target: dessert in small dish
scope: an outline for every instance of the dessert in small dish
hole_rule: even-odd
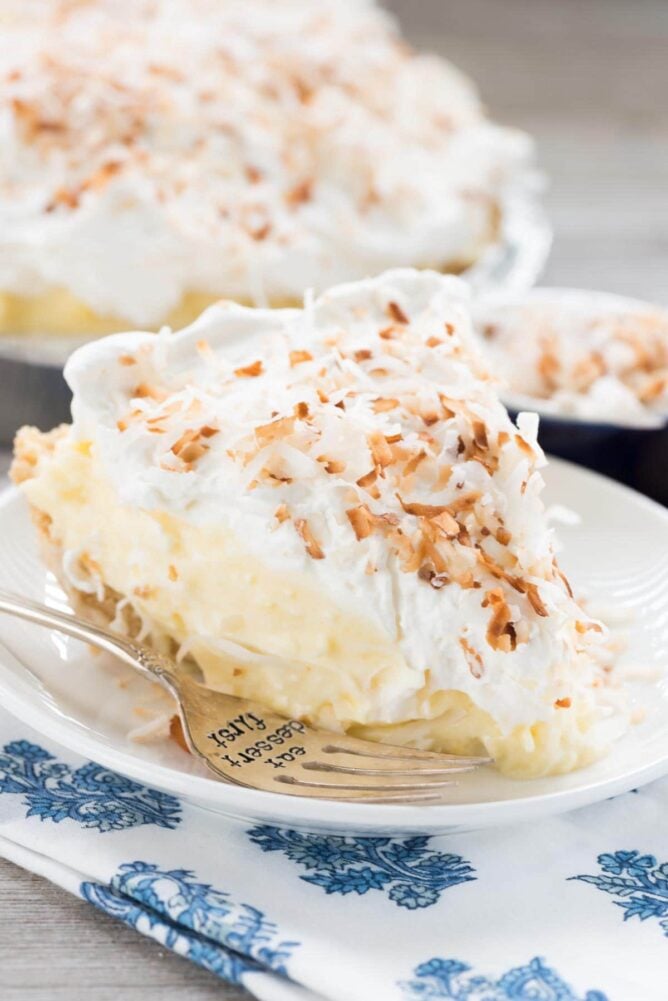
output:
[[[459,272],[480,259],[503,230],[508,194],[526,180],[532,157],[529,137],[488,121],[472,85],[443,59],[416,54],[404,43],[391,17],[367,0],[217,2],[213,0],[35,0],[4,3],[0,64],[0,330],[10,334],[91,335],[134,327],[184,326],[220,297],[262,305],[299,304],[305,287],[318,290],[404,264]]]
[[[540,287],[521,294],[486,297],[475,307],[475,319],[481,350],[500,382],[499,393],[512,413],[530,409],[540,414],[540,443],[546,451],[587,466],[630,485],[667,505],[668,499],[668,311],[648,303],[603,292]]]
[[[503,382],[502,397],[516,409],[534,409],[549,415],[631,427],[660,427],[668,422],[668,312],[650,304],[610,294],[579,290],[540,288],[516,296],[485,299],[475,309],[476,328],[482,340],[482,349],[493,372]]]
[[[137,628],[154,643],[166,643],[197,662],[210,684],[321,726],[388,742],[461,753],[488,750],[505,773],[526,777],[569,771],[599,757],[627,726],[626,699],[614,672],[614,652],[606,629],[578,604],[556,560],[553,536],[540,497],[543,459],[532,414],[512,424],[475,349],[465,285],[454,277],[405,269],[331,290],[301,309],[258,310],[231,303],[216,304],[182,332],[120,334],[89,343],[72,355],[65,372],[74,395],[72,424],[46,434],[24,427],[17,439],[13,476],[27,496],[53,566],[70,593],[122,629]]]

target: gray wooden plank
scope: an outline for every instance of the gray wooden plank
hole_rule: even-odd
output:
[[[3,1001],[70,1001],[84,998],[88,1001],[141,1001],[187,997],[188,1001],[242,1001],[250,996],[245,991],[227,984],[139,935],[131,929],[50,883],[0,859],[0,995]]]

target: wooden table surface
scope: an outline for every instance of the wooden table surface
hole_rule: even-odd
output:
[[[605,289],[668,302],[668,4],[663,0],[393,0],[389,5],[401,16],[406,32],[417,44],[443,52],[477,80],[494,117],[526,129],[536,137],[540,161],[552,182],[545,198],[555,226],[555,245],[543,282]],[[163,1001],[239,1001],[249,995],[219,981],[33,875],[0,860],[0,999],[9,1001]]]

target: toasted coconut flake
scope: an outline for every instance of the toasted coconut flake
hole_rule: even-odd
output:
[[[174,582],[179,579],[179,575],[177,569],[173,564],[170,564],[168,568],[168,576],[170,580]]]
[[[263,371],[263,366],[262,361],[259,359],[246,366],[235,369],[234,374],[238,377],[250,378],[251,377],[257,377],[261,375]]]
[[[285,201],[290,207],[295,208],[311,200],[313,190],[314,182],[312,178],[306,178],[287,191],[285,195]]]
[[[343,472],[346,467],[346,463],[341,460],[328,459],[325,455],[317,457],[317,461],[323,465],[327,473],[332,474],[337,474]]]
[[[601,626],[599,623],[592,621],[588,622],[584,622],[580,620],[576,620],[575,625],[575,629],[580,634],[584,634],[589,631],[594,631],[600,633],[603,631]]]
[[[263,175],[261,170],[252,164],[248,164],[244,166],[244,171],[245,175],[251,184],[257,183],[262,179]]]
[[[99,190],[105,187],[111,179],[114,176],[120,172],[122,168],[122,163],[116,160],[111,160],[101,166],[86,179],[81,183],[81,191],[94,190]]]
[[[537,587],[534,583],[526,582],[526,593],[529,601],[536,614],[542,617],[547,617],[549,613],[541,598]]]
[[[346,514],[350,522],[358,540],[366,538],[373,532],[374,526],[374,518],[366,505],[362,504],[357,507],[347,510]]]
[[[170,451],[187,464],[191,464],[195,462],[205,454],[209,448],[201,439],[207,439],[218,433],[218,429],[206,425],[197,429],[188,429],[172,446]],[[152,428],[148,430],[162,431],[164,429],[156,428]]]
[[[405,324],[410,324],[410,319],[398,303],[394,301],[390,301],[387,305],[387,313],[392,319],[398,323]]]
[[[310,413],[308,404],[303,401],[296,403],[294,410],[294,414],[297,419],[304,420],[308,418]]]
[[[502,567],[487,553],[483,549],[479,549],[477,553],[478,560],[482,566],[486,568],[492,576],[507,583],[517,591],[522,594],[527,593],[528,584],[520,578],[511,574],[510,572]]]
[[[268,220],[262,224],[256,227],[249,228],[248,231],[250,236],[256,241],[260,242],[266,239],[272,231],[272,225]]]
[[[668,388],[668,376],[661,375],[654,378],[646,380],[638,395],[641,402],[647,404],[657,399],[665,393]]]
[[[375,413],[381,413],[388,412],[395,409],[400,405],[398,400],[394,398],[383,398],[381,397],[373,402],[372,408]]]
[[[449,538],[457,537],[460,531],[460,526],[453,516],[447,510],[443,510],[441,513],[429,519],[431,524],[435,526],[440,531]]]
[[[515,434],[515,441],[519,449],[526,455],[530,457],[530,458],[534,458],[534,451],[531,445],[519,434]]]
[[[479,652],[469,643],[465,637],[459,637],[459,643],[465,655],[470,672],[474,678],[479,679],[484,675],[484,662]]]
[[[314,536],[306,519],[297,519],[294,523],[297,531],[304,542],[307,553],[314,559],[323,559],[325,554]]]
[[[358,486],[359,486],[367,492],[375,499],[380,499],[380,491],[376,483],[378,473],[376,467],[368,473],[361,477],[356,481]]]
[[[572,704],[572,701],[570,697],[558,698],[560,699],[555,700],[554,704],[555,708],[570,708]]]
[[[135,387],[131,394],[132,398],[149,398],[154,400],[160,402],[166,399],[168,394],[164,389],[144,382],[142,382]]]
[[[410,458],[404,467],[402,475],[405,477],[409,476],[416,472],[419,466],[427,456],[425,450],[421,450]]]
[[[439,590],[450,583],[450,578],[444,573],[437,573],[432,567],[427,564],[423,564],[417,571],[418,578],[426,582],[435,590]]]
[[[117,429],[121,432],[123,432],[127,430],[128,424],[123,420],[119,419],[118,421],[117,419],[116,425]]]
[[[439,397],[441,404],[443,420],[449,420],[455,417],[458,409],[453,401],[444,396],[445,395],[439,392]]]
[[[395,528],[390,530],[387,534],[388,543],[401,562],[401,568],[403,572],[414,572],[420,567],[419,554],[416,554],[411,542],[399,528]]]
[[[512,536],[510,532],[504,527],[499,527],[495,533],[495,537],[499,544],[506,546],[511,542]]]
[[[507,444],[510,440],[510,435],[505,431],[499,431],[497,437],[497,443],[499,448],[500,448]]]
[[[266,467],[262,467],[259,473],[260,480],[261,479],[268,482],[270,486],[279,486],[283,484],[289,484],[293,482],[292,477],[283,474],[279,471],[276,471]]]
[[[196,441],[194,441],[183,447],[177,454],[179,458],[186,464],[191,465],[200,459],[207,452],[207,447],[201,443]]]
[[[516,647],[516,633],[512,621],[512,616],[504,594],[502,588],[495,588],[486,592],[485,597],[482,602],[482,608],[492,607],[492,615],[486,633],[487,642],[492,648],[504,652],[512,652]]]
[[[375,431],[367,436],[367,440],[375,465],[383,468],[393,463],[393,456],[392,451],[385,437],[382,433]]]
[[[443,340],[434,336],[432,336],[427,339],[426,344],[429,348],[434,348],[443,344]]]
[[[302,349],[291,350],[289,354],[290,363],[291,367],[295,367],[299,364],[313,360],[313,356],[308,350]]]
[[[574,594],[572,588],[568,579],[564,573],[560,569],[555,558],[554,563],[554,568],[557,575],[561,580],[565,587],[570,598],[574,598]]]
[[[285,504],[280,504],[277,508],[274,514],[274,516],[279,523],[283,523],[290,518],[289,510]]]
[[[291,416],[287,416],[255,428],[255,436],[259,443],[265,445],[272,441],[287,437],[294,432],[295,417]]]
[[[215,354],[208,340],[204,339],[201,339],[196,342],[196,349],[201,358],[208,364],[213,364],[215,360]]]
[[[397,492],[396,496],[401,506],[405,513],[429,519],[433,519],[442,514],[448,511],[448,505],[443,504],[439,505],[433,505],[416,502],[405,502]]]
[[[448,484],[452,475],[452,467],[444,464],[439,470],[434,486],[434,491],[439,491],[445,488]]]
[[[126,367],[131,366],[137,364],[137,359],[133,355],[127,354],[121,354],[118,359],[119,364]]]
[[[378,335],[380,339],[387,340],[391,340],[394,336],[395,332],[395,328],[392,324],[379,330]]]
[[[353,356],[354,360],[358,363],[372,358],[372,351],[369,349],[359,349],[353,352]]]
[[[473,420],[472,426],[474,441],[478,448],[484,449],[488,449],[488,442],[487,429],[485,423],[481,420]]]

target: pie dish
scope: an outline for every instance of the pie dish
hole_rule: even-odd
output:
[[[538,288],[519,293],[487,295],[474,308],[480,347],[500,381],[499,393],[512,415],[527,408],[540,415],[540,444],[546,451],[615,478],[668,506],[668,311],[649,303],[608,293],[580,289]]]
[[[537,288],[518,295],[502,295],[482,300],[475,309],[476,327],[487,362],[503,383],[502,397],[516,409],[531,409],[547,415],[632,427],[658,428],[668,423],[668,311],[648,303],[589,290]]]
[[[407,47],[390,17],[367,0],[327,2],[255,0],[220,4],[213,0],[99,0],[76,5],[64,0],[5,4],[0,72],[0,330],[10,334],[92,335],[132,327],[183,326],[219,297],[274,307],[301,302],[304,288],[320,289],[403,264],[457,272],[479,261],[500,236],[510,193],[527,179],[533,157],[528,136],[490,123],[471,84],[443,59],[418,55]]]
[[[28,427],[18,434],[13,476],[23,486],[55,572],[82,606],[196,660],[209,683],[326,728],[341,729],[373,739],[463,753],[485,748],[507,774],[529,776],[568,771],[598,758],[627,727],[630,712],[614,670],[615,650],[606,629],[577,603],[557,561],[540,495],[542,455],[531,414],[511,423],[475,351],[465,286],[456,278],[405,269],[331,290],[301,310],[257,310],[230,303],[216,305],[182,332],[117,334],[81,347],[65,371],[74,395],[73,424],[44,435]]]

